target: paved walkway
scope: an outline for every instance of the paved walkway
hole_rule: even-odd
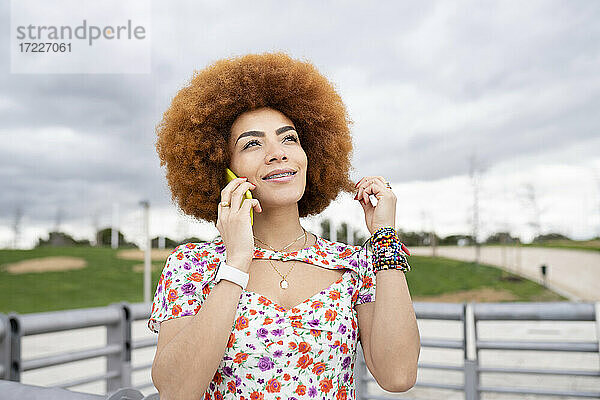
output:
[[[600,301],[600,252],[578,250],[508,246],[481,246],[480,262],[501,267],[509,271],[543,284],[540,266],[547,265],[546,286],[574,301]],[[475,247],[469,246],[438,246],[435,251],[438,256],[467,261],[475,261]],[[432,256],[432,247],[410,247],[411,254]]]

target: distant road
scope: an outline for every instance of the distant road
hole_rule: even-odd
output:
[[[500,267],[506,270],[543,284],[540,266],[547,265],[546,285],[549,289],[553,290],[574,301],[600,301],[600,252],[578,250],[535,247],[489,246],[481,246],[480,262]],[[466,261],[475,261],[475,246],[438,246],[435,253],[439,256]],[[432,247],[409,247],[411,254],[428,256],[432,255]]]

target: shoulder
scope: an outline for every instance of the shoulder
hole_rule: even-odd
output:
[[[164,272],[170,272],[174,273],[182,270],[187,271],[191,269],[200,270],[212,270],[211,265],[220,261],[224,252],[224,247],[221,238],[216,238],[211,241],[205,242],[190,242],[179,245],[171,252],[166,261]]]

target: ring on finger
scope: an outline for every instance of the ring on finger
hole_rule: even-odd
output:
[[[222,201],[218,204],[221,205],[223,207],[230,207],[230,206],[229,202],[225,201]]]

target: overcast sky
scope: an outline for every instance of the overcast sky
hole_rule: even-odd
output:
[[[0,1],[0,40],[5,56],[0,58],[0,247],[13,245],[16,208],[22,207],[20,247],[30,247],[60,221],[60,228],[78,238],[92,238],[93,227],[110,225],[114,202],[118,204],[119,224],[129,240],[138,241],[142,238],[140,199],[148,199],[152,207],[151,233],[180,239],[191,234],[209,239],[218,232],[214,226],[177,215],[154,148],[155,128],[176,92],[189,81],[194,71],[220,58],[254,52],[284,50],[294,57],[309,59],[336,85],[348,108],[353,124],[355,177],[382,175],[391,183],[398,198],[397,227],[407,230],[435,229],[439,235],[470,233],[473,191],[469,178],[469,159],[474,156],[480,171],[481,239],[493,231],[508,230],[528,241],[535,232],[530,223],[535,220],[531,195],[535,195],[542,232],[557,231],[580,239],[600,235],[600,1],[407,2],[310,2],[152,1],[151,46],[151,74],[14,74],[10,68],[10,1]],[[321,216],[349,222],[355,229],[367,233],[361,206],[342,195]],[[305,221],[305,226],[318,234],[318,218]],[[136,18],[115,10],[115,19]],[[73,18],[93,20],[93,16],[77,14]]]

